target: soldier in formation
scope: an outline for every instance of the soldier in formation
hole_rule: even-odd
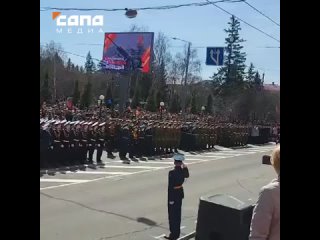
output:
[[[141,158],[142,156],[151,157],[156,155],[161,156],[170,154],[176,152],[180,149],[186,151],[199,151],[212,149],[216,145],[220,145],[226,147],[243,146],[253,140],[257,143],[266,143],[271,136],[271,127],[260,125],[253,126],[227,123],[218,123],[196,120],[192,122],[183,121],[178,119],[162,120],[154,120],[146,118],[142,119],[130,119],[110,118],[105,121],[73,121],[40,119],[40,158],[41,167],[49,167],[67,166],[79,164],[94,163],[101,164],[103,151],[107,151],[107,158],[111,159],[115,158],[113,152],[118,151],[120,159],[129,164],[129,159]],[[95,150],[97,158],[93,159]]]

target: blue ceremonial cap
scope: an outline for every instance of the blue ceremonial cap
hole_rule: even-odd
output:
[[[184,155],[180,154],[175,154],[173,157],[175,161],[184,161],[185,159]]]

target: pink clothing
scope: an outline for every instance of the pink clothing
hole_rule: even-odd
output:
[[[252,219],[251,223],[249,240],[280,240],[280,177],[277,179],[275,179],[270,183],[262,188],[256,205],[253,211]]]

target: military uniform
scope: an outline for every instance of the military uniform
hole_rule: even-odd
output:
[[[88,162],[92,164],[93,162],[93,156],[95,148],[96,141],[95,137],[95,133],[93,129],[92,128],[92,122],[88,123],[88,132],[87,136],[88,142],[87,148],[88,156]]]
[[[61,132],[60,125],[61,125],[60,121],[56,121],[55,123],[55,127],[52,130],[53,144],[51,164],[55,166],[64,165],[63,152],[64,145],[62,144],[61,137]]]
[[[121,160],[129,160],[126,157],[126,155],[128,151],[130,140],[130,136],[129,129],[127,125],[122,125],[124,126],[120,129],[119,150],[119,156]]]
[[[155,148],[155,154],[160,154],[160,142],[161,142],[160,140],[161,136],[160,138],[161,133],[160,126],[157,124],[156,123],[153,129],[153,137],[154,135],[153,142],[155,144],[153,144]]]
[[[188,168],[184,165],[182,165],[182,161],[184,160],[184,156],[179,154],[174,156],[175,164],[175,168],[169,172],[168,179],[168,214],[169,220],[170,234],[167,239],[175,240],[179,238],[180,234],[181,215],[182,199],[184,198],[184,194],[183,185],[185,178],[189,178],[189,173]]]
[[[48,124],[47,124],[44,122],[40,122],[40,166],[41,168],[45,168],[49,166],[49,150],[52,143],[52,138],[48,130],[47,131]]]
[[[71,156],[70,145],[70,141],[69,134],[70,136],[69,127],[69,123],[65,120],[63,121],[62,122],[63,126],[62,124],[61,140],[62,144],[61,143],[62,150],[61,148],[62,154],[63,164],[69,166],[67,165],[72,165]]]
[[[73,165],[74,164],[78,164],[80,159],[79,158],[79,145],[78,147],[79,141],[76,136],[76,122],[71,122],[70,125],[71,127],[69,136],[70,146],[70,159]]]
[[[74,129],[73,134],[74,138],[73,138],[75,154],[76,162],[83,164],[85,163],[85,157],[83,157],[83,149],[84,147],[81,141],[82,141],[81,127],[81,123],[80,121],[76,121],[74,125]]]
[[[135,127],[132,123],[129,128],[129,133],[128,148],[129,158],[132,159],[133,159],[136,154],[136,147],[138,143],[137,144],[138,138],[138,132],[136,126]]]
[[[154,139],[153,128],[151,124],[150,124],[146,127],[145,134],[145,144],[146,152],[146,156],[151,156],[155,154],[155,150]]]
[[[81,158],[80,159],[81,163],[83,163],[83,164],[87,162],[87,158],[88,140],[88,131],[87,126],[88,128],[87,122],[81,122],[80,125],[81,125],[80,136],[80,143],[79,145]]]
[[[96,160],[97,164],[101,164],[102,162],[101,158],[103,151],[105,142],[104,135],[104,131],[103,126],[104,128],[105,123],[102,123],[97,126],[99,127],[96,132],[96,145],[97,151]]]
[[[177,154],[178,151],[178,148],[180,148],[181,136],[181,127],[180,123],[178,123],[175,130],[176,135],[175,136],[176,140],[175,143],[174,150]]]
[[[115,133],[116,135],[115,129],[115,125],[111,122],[110,124],[106,126],[105,131],[106,148],[107,152],[107,157],[110,158],[114,158],[113,151],[114,151],[115,143]]]
[[[136,150],[137,148],[136,156],[137,158],[141,158],[144,154],[145,157],[146,153],[146,149],[145,134],[146,125],[144,124],[140,126],[139,126],[137,134],[138,134],[137,139],[138,137],[137,141]]]

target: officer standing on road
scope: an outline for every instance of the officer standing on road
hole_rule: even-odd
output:
[[[169,219],[170,235],[164,238],[172,240],[177,240],[180,235],[181,213],[182,199],[184,198],[184,194],[183,185],[185,178],[189,178],[189,172],[187,166],[183,164],[184,159],[184,155],[180,154],[176,154],[174,157],[174,162],[175,168],[169,172],[168,195],[168,211]]]

